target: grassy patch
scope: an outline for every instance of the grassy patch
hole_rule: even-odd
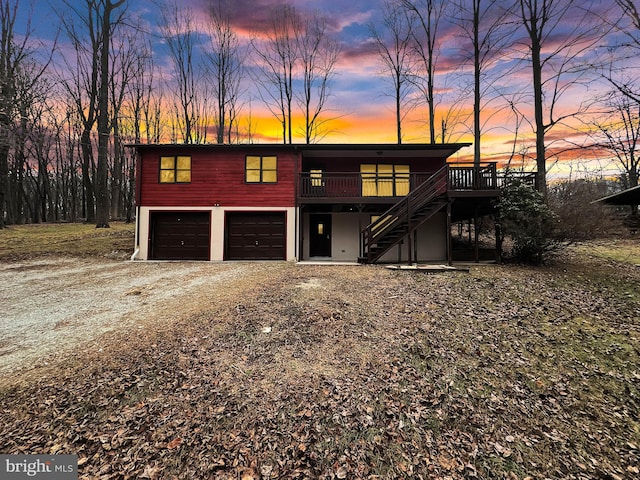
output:
[[[14,225],[0,231],[0,260],[15,260],[46,256],[89,256],[119,258],[125,258],[133,253],[135,224],[128,224],[120,222],[111,222],[111,228],[105,229],[96,229],[94,225],[75,223]]]
[[[591,256],[606,260],[636,265],[640,265],[640,236],[629,239],[623,239],[604,241],[597,241],[576,247],[577,251],[586,256]]]

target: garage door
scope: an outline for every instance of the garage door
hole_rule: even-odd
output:
[[[286,256],[285,246],[286,232],[286,217],[285,212],[231,212],[226,214],[226,242],[225,259],[230,260],[284,260]]]
[[[152,212],[150,219],[150,258],[160,260],[210,260],[210,212]]]

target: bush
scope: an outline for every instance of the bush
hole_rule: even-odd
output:
[[[502,241],[506,236],[512,240],[512,247],[510,252],[505,252],[507,256],[515,260],[527,263],[542,264],[547,254],[558,249],[560,245],[553,235],[555,217],[551,210],[545,202],[541,193],[537,191],[529,184],[516,180],[512,180],[504,187],[500,198],[498,202],[500,233]]]
[[[620,226],[615,214],[615,209],[602,203],[592,203],[593,201],[608,195],[610,185],[602,180],[579,179],[572,181],[563,181],[549,186],[548,194],[548,205],[556,218],[553,235],[556,239],[560,239],[570,242],[575,242],[605,237],[620,230]]]

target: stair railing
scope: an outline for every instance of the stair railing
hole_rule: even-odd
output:
[[[362,245],[362,251],[367,262],[372,262],[371,251],[373,246],[393,231],[406,225],[405,235],[412,231],[411,219],[413,214],[441,195],[447,192],[449,166],[445,165],[385,212],[377,219],[366,227],[361,233]]]

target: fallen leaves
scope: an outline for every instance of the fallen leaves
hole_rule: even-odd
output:
[[[182,443],[182,438],[177,437],[168,443],[167,444],[167,449],[172,450],[178,448]]]
[[[80,479],[239,479],[320,478],[324,479],[429,478],[633,478],[638,475],[640,338],[639,305],[594,279],[593,264],[588,264],[589,283],[577,278],[578,263],[565,275],[561,268],[483,267],[466,274],[422,275],[365,267],[288,267],[263,270],[265,278],[246,284],[243,290],[149,342],[137,341],[109,349],[109,362],[85,365],[27,387],[3,391],[3,415],[0,419],[2,453],[77,453]],[[617,273],[606,268],[599,273],[605,278]],[[628,282],[637,286],[639,271]],[[323,288],[296,288],[313,284]]]
[[[496,442],[495,444],[494,442],[494,450],[501,456],[505,458],[510,458],[513,453],[511,449],[507,447],[504,447],[500,444]]]

